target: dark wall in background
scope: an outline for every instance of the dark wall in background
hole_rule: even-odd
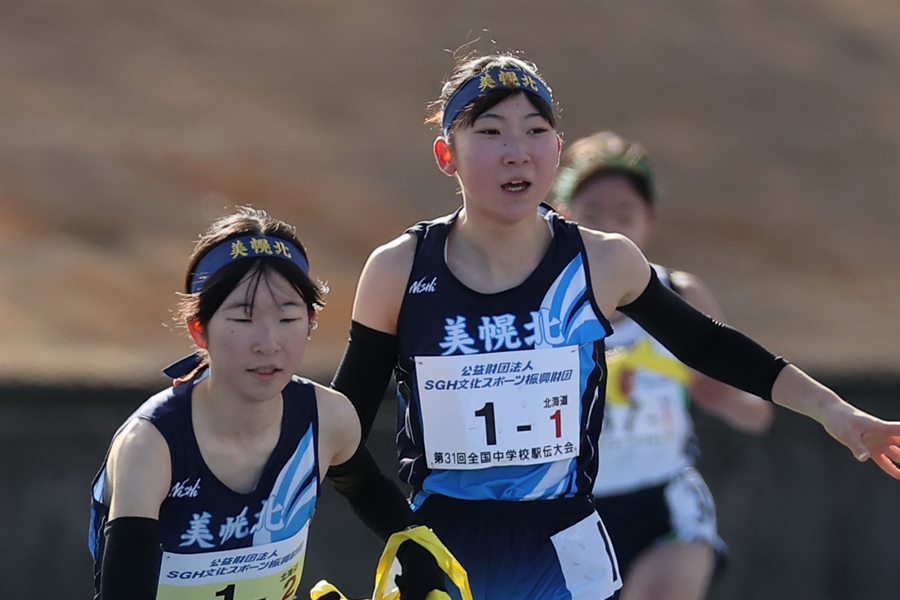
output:
[[[708,600],[807,600],[884,600],[900,598],[900,546],[900,483],[882,472],[872,461],[860,465],[846,448],[834,440],[814,421],[779,407],[771,430],[759,438],[738,434],[719,421],[698,414],[697,427],[703,452],[699,465],[716,499],[720,534],[730,547],[730,564],[720,580],[714,583]],[[900,420],[900,381],[873,377],[829,381],[830,385],[857,406],[884,419]]]
[[[900,482],[892,480],[871,463],[861,465],[814,422],[781,409],[770,432],[760,438],[740,435],[708,417],[697,416],[703,456],[699,465],[717,500],[720,532],[732,551],[729,567],[712,589],[709,600],[755,600],[779,598],[829,600],[894,600],[900,589]],[[86,545],[90,481],[103,459],[110,435],[151,390],[116,390],[0,388],[0,529],[0,598],[35,600],[50,596],[78,600],[92,598],[91,561]],[[317,580],[326,578],[351,597],[369,597],[381,544],[358,523],[344,502],[326,482],[313,525],[300,599]],[[828,381],[855,404],[885,418],[900,419],[900,379],[856,377]],[[392,402],[387,402],[369,442],[386,471],[394,471]]]

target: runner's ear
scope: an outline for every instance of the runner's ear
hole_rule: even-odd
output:
[[[453,162],[453,154],[447,142],[443,136],[439,136],[434,140],[433,151],[438,166],[446,175],[451,176],[455,174],[457,170]]]
[[[189,333],[197,346],[202,349],[206,349],[207,344],[201,323],[196,319],[189,319],[186,323]]]

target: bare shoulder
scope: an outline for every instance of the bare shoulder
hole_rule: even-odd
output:
[[[370,255],[364,270],[369,269],[378,270],[380,274],[394,274],[398,271],[407,271],[404,275],[408,275],[408,270],[411,268],[417,242],[416,234],[410,233],[405,233],[393,240],[376,248]]]
[[[317,383],[313,383],[316,393],[318,418],[319,422],[319,454],[323,469],[323,475],[328,466],[345,462],[354,454],[359,444],[361,436],[361,429],[357,412],[345,395],[333,389]]]
[[[642,252],[633,242],[623,235],[607,233],[579,227],[588,257],[591,282],[595,297],[601,309],[606,315],[611,314],[618,307],[630,303],[640,295],[646,287],[650,274],[650,267]]]
[[[121,516],[137,516],[157,518],[160,505],[168,493],[171,480],[171,461],[168,445],[159,430],[150,422],[141,418],[133,418],[122,430],[113,441],[107,463],[108,488],[111,519]]]
[[[412,268],[417,240],[414,234],[405,233],[392,241],[377,248],[370,254],[360,277],[353,309],[353,319],[374,329],[393,334],[396,330],[396,322],[406,285]]]
[[[699,310],[719,320],[723,318],[722,311],[710,290],[696,275],[683,271],[671,271],[670,278],[675,287],[686,301]]]
[[[646,262],[639,248],[628,238],[620,234],[603,232],[579,226],[579,230],[592,266],[603,268],[620,268],[627,267],[629,262]]]
[[[358,423],[355,410],[352,404],[344,394],[334,389],[315,382],[313,383],[316,393],[318,411],[321,419],[323,414],[329,417],[346,418],[350,417]]]

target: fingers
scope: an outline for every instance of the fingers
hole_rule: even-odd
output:
[[[890,454],[892,448],[896,451],[900,451],[900,437],[892,435],[883,431],[869,431],[862,434],[857,444],[848,445],[858,459],[863,461],[870,455],[886,453],[896,461],[900,457],[900,453],[896,456]]]
[[[895,445],[889,445],[885,451],[887,457],[894,462],[900,462],[900,448]]]
[[[875,463],[886,473],[896,479],[900,480],[900,469],[895,463],[900,462],[900,438],[890,430],[897,423],[886,423],[887,427],[876,433],[870,432],[863,435],[861,440],[869,450],[867,452]],[[855,452],[859,460],[860,454]]]
[[[900,468],[886,456],[884,455],[873,455],[873,460],[882,470],[895,479],[900,480]]]

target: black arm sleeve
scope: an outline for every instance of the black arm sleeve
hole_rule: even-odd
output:
[[[399,488],[382,473],[371,455],[364,446],[360,446],[355,455],[344,464],[332,466],[326,475],[334,483],[336,490],[347,498],[353,511],[367,527],[371,530],[384,542],[394,533],[420,524]],[[397,556],[402,568],[402,574],[397,576],[396,581],[400,590],[400,600],[424,600],[431,590],[445,590],[443,571],[431,553],[412,541],[406,540],[399,546]]]
[[[107,523],[104,529],[105,544],[100,577],[100,600],[152,600],[156,598],[161,556],[158,521],[154,519],[142,517],[119,517]]]
[[[419,524],[406,499],[395,483],[384,475],[366,448],[362,444],[352,458],[341,464],[330,467],[326,475],[334,484],[336,490],[347,498],[353,511],[367,527],[375,533],[381,540],[386,542],[390,535],[411,526]]]
[[[652,268],[651,277],[646,290],[633,302],[618,309],[633,319],[685,364],[713,378],[771,401],[772,386],[779,373],[788,363],[782,358],[774,355],[741,332],[715,320],[694,308],[676,293],[662,284]]]
[[[361,521],[384,542],[394,533],[421,524],[398,487],[383,474],[364,444],[373,426],[378,409],[397,362],[398,344],[396,336],[374,330],[353,320],[348,345],[331,385],[350,399],[358,414],[362,429],[362,439],[359,448],[352,458],[343,464],[332,466],[327,473],[337,491],[347,498],[353,511]],[[424,600],[431,590],[445,590],[443,571],[429,552],[415,543],[404,541],[398,549],[397,557],[403,572],[396,579],[402,600]]]
[[[398,344],[396,336],[375,330],[352,320],[350,330],[350,336],[347,347],[330,386],[347,396],[357,411],[362,429],[362,446],[371,431],[378,409],[383,398],[397,361]]]

